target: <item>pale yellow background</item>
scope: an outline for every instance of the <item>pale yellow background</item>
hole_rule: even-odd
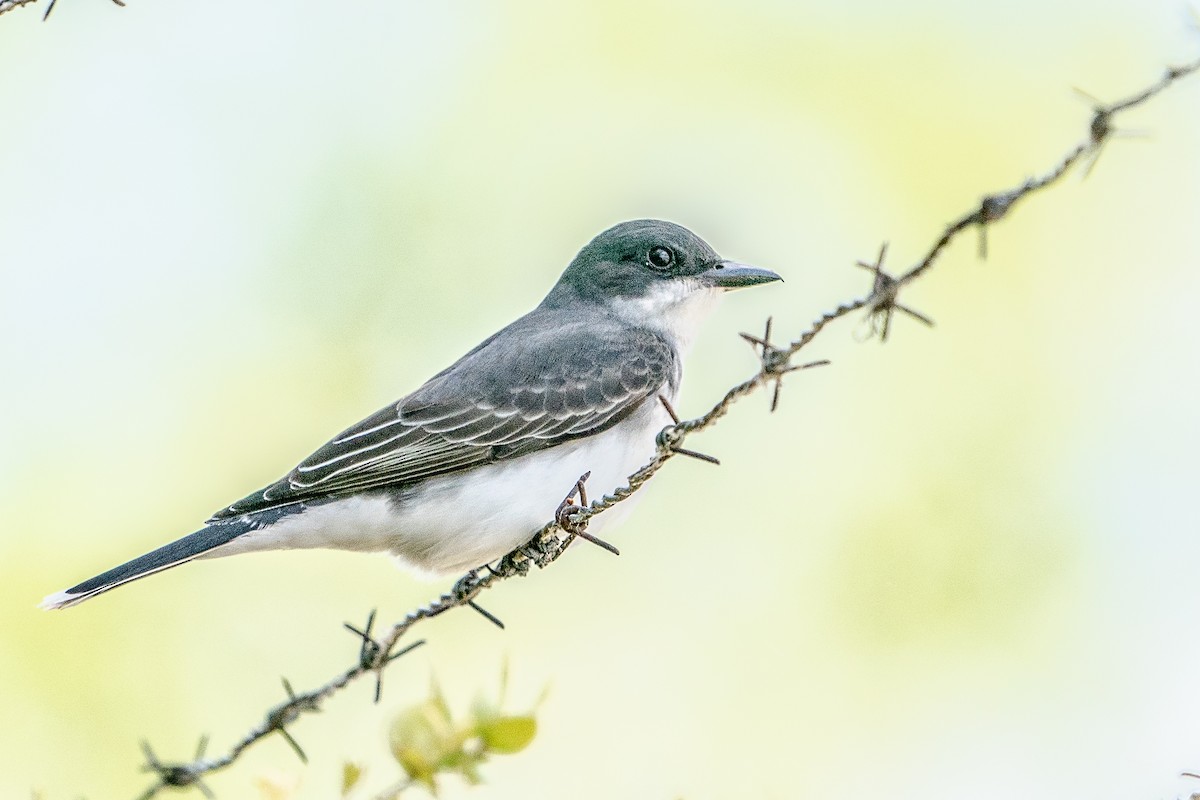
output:
[[[580,245],[613,221],[652,214],[690,225],[726,256],[776,269],[788,282],[730,297],[690,356],[683,412],[696,414],[754,366],[737,335],[774,314],[779,332],[797,334],[815,314],[864,290],[866,276],[850,265],[890,240],[895,266],[906,265],[979,196],[1042,170],[1084,134],[1090,111],[1070,87],[1119,98],[1200,51],[1200,36],[1181,2],[667,2],[201,2],[62,0],[46,25],[37,6],[0,17],[0,376],[0,797],[132,798],[151,781],[137,770],[143,736],[165,757],[188,757],[200,732],[225,749],[281,697],[280,674],[307,688],[351,663],[355,643],[339,626],[375,607],[392,619],[447,585],[418,583],[381,556],[288,552],[189,565],[61,614],[35,610],[39,598],[193,529],[211,511],[276,478],[337,430],[402,394],[539,299]],[[857,320],[828,332],[810,352],[835,366],[794,377],[776,416],[755,396],[695,445],[724,459],[721,468],[684,460],[659,475],[635,517],[613,536],[623,556],[580,548],[549,571],[492,591],[485,604],[509,624],[502,633],[468,610],[423,627],[430,645],[394,667],[378,708],[364,682],[293,729],[312,757],[307,768],[276,738],[209,783],[222,798],[259,798],[262,779],[309,799],[334,797],[343,758],[364,761],[373,790],[395,779],[384,732],[395,711],[424,697],[432,674],[460,709],[512,662],[511,708],[523,710],[549,685],[533,747],[485,766],[486,787],[445,784],[448,798],[1168,798],[1200,788],[1177,773],[1200,768],[1200,424],[1196,408],[1200,359],[1200,79],[1191,79],[1120,122],[1147,135],[1113,142],[1091,176],[1027,201],[992,231],[986,264],[968,235],[906,299],[938,320],[933,331],[900,320],[887,347],[855,341]]]

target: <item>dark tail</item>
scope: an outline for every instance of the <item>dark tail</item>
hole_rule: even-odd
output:
[[[48,610],[68,608],[109,590],[135,580],[187,562],[208,551],[227,543],[253,527],[251,523],[240,520],[231,520],[211,525],[85,581],[71,588],[48,596],[41,602],[40,607]]]

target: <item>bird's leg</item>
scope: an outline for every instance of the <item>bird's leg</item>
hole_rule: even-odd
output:
[[[571,536],[576,536],[619,556],[619,550],[611,544],[590,534],[586,531],[587,521],[576,522],[572,520],[572,516],[584,510],[589,505],[586,492],[585,482],[590,476],[590,471],[581,476],[572,489],[560,504],[555,514],[555,520],[558,525]],[[581,505],[574,505],[574,498],[579,494]]]

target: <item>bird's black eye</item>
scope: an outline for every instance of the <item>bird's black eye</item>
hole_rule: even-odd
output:
[[[650,249],[648,256],[648,265],[656,269],[667,269],[675,262],[675,254],[668,248],[661,246],[657,246]]]

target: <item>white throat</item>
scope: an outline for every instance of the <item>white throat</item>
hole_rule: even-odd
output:
[[[627,323],[652,329],[663,334],[673,340],[681,355],[689,350],[703,322],[716,308],[725,292],[724,289],[705,286],[694,280],[678,279],[655,282],[647,294],[636,298],[617,298],[612,301],[613,311]]]

